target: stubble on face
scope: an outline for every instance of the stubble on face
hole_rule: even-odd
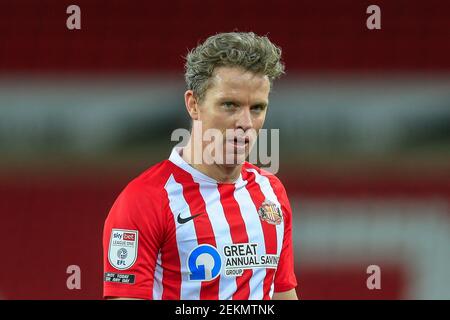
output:
[[[228,165],[234,166],[243,163],[247,157],[252,147],[256,140],[257,135],[264,123],[270,89],[270,83],[267,76],[242,69],[238,67],[220,67],[215,70],[207,91],[205,96],[199,104],[199,120],[201,121],[203,132],[210,130],[222,133],[223,157],[226,161],[230,156],[237,161],[230,163],[225,161]],[[203,148],[208,148],[208,142],[204,142]]]

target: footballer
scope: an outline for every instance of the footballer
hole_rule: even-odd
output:
[[[187,89],[184,95],[186,109],[193,123],[189,140],[183,147],[176,146],[167,159],[153,166],[129,183],[116,200],[105,222],[103,233],[104,267],[104,297],[130,299],[209,300],[240,300],[297,299],[292,238],[292,212],[285,188],[276,176],[246,161],[258,133],[263,126],[269,102],[269,95],[273,81],[284,73],[284,66],[281,60],[281,50],[265,36],[259,36],[251,32],[233,32],[212,35],[186,55],[185,74]],[[209,153],[211,140],[203,138],[208,130],[215,132],[215,146],[222,146]]]

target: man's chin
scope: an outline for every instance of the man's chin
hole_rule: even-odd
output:
[[[234,167],[240,165],[242,165],[246,160],[248,155],[245,151],[245,153],[237,153],[231,154],[224,158],[224,164],[222,164],[226,167]]]

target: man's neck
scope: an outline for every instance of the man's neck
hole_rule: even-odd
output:
[[[204,164],[202,160],[200,164],[194,162],[194,150],[190,141],[181,151],[181,157],[191,166],[202,173],[215,180],[222,183],[233,183],[239,178],[242,167],[242,164],[234,166],[228,166],[216,164]]]

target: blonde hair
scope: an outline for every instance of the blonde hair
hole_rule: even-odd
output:
[[[275,79],[284,74],[284,65],[281,61],[281,49],[275,45],[265,36],[259,36],[251,32],[232,32],[228,33],[220,33],[209,37],[202,43],[188,53],[185,59],[185,78],[188,90],[193,90],[194,94],[199,100],[203,99],[209,86],[209,81],[216,67],[226,66],[235,67],[241,67],[246,70],[267,75],[271,85]]]

